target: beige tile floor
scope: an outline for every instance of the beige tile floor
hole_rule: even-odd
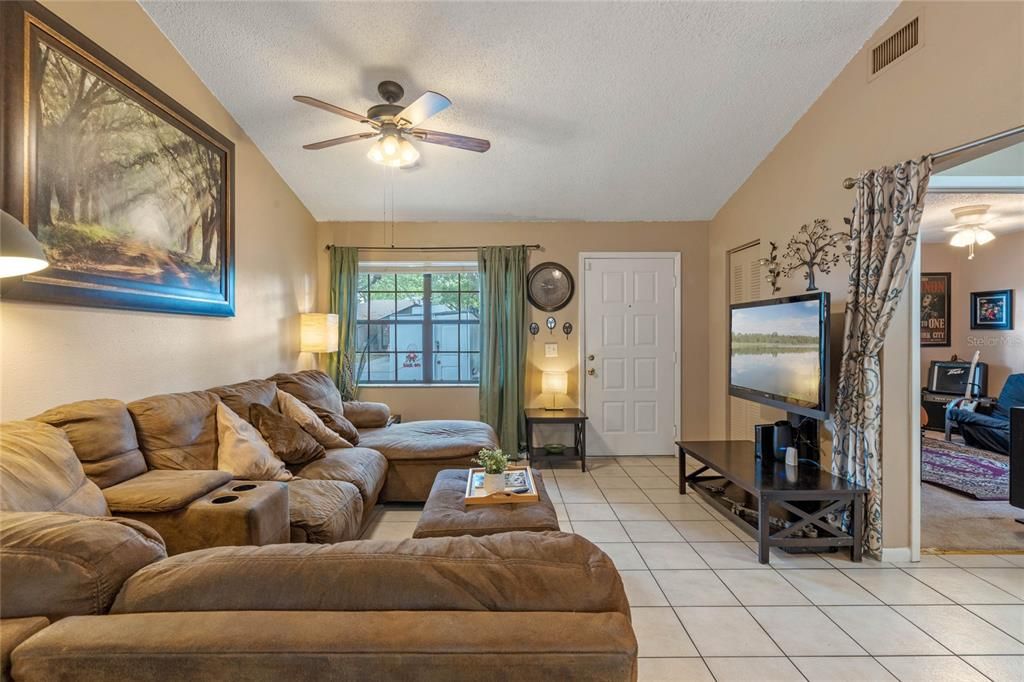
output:
[[[679,496],[677,462],[673,457],[590,458],[587,474],[571,468],[546,469],[543,476],[564,530],[581,534],[598,544],[618,566],[631,604],[640,657],[640,681],[733,681],[802,680],[830,682],[891,680],[1024,682],[1024,555],[926,555],[920,563],[899,565],[866,559],[858,565],[842,554],[794,555],[773,551],[770,567],[757,564],[753,541],[729,519],[716,513],[695,495]],[[363,536],[382,539],[410,537],[420,512],[413,507],[383,505]]]

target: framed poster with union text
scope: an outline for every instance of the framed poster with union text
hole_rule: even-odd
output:
[[[921,277],[920,298],[920,343],[921,347],[932,346],[950,346],[951,273],[922,273]]]

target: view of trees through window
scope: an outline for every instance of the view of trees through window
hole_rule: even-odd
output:
[[[386,383],[439,384],[478,383],[480,362],[479,315],[479,279],[477,272],[376,273],[360,272],[356,341],[359,352],[359,376],[362,383]]]

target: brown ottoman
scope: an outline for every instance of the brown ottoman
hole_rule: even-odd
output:
[[[478,536],[515,531],[559,531],[559,525],[554,507],[546,492],[540,472],[533,471],[540,499],[533,503],[485,505],[465,505],[464,497],[468,474],[468,469],[449,469],[440,471],[437,475],[413,535],[414,538],[467,535]]]

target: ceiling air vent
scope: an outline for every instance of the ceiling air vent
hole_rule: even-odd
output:
[[[920,16],[915,18],[873,48],[871,54],[869,78],[873,78],[884,69],[906,55],[920,45]]]

